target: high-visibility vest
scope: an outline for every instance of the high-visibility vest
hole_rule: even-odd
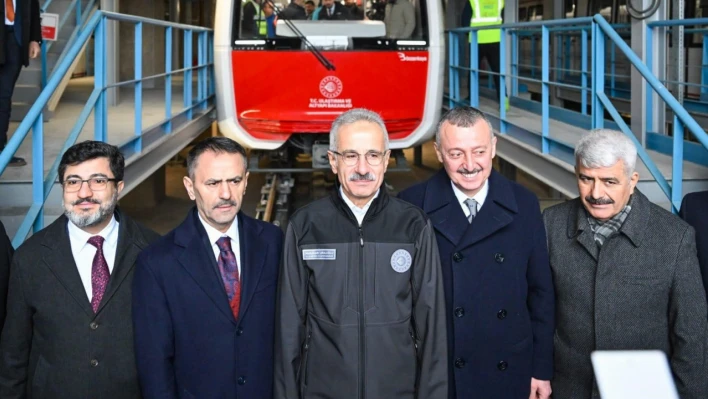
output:
[[[472,17],[470,23],[470,27],[478,27],[483,26],[498,25],[502,24],[502,10],[504,7],[504,0],[469,0],[471,6],[473,10]],[[496,43],[500,42],[501,34],[501,29],[489,29],[487,30],[477,30],[477,38],[478,44],[492,43]]]
[[[248,0],[250,1],[245,1],[242,5],[243,8],[247,3],[252,3],[255,8],[256,12],[254,15],[253,19],[257,26],[259,35],[263,36],[267,36],[267,24],[265,18],[261,13],[261,10],[259,5],[257,2]]]

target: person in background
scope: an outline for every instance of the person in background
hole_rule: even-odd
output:
[[[284,10],[279,13],[279,19],[296,20],[307,20],[308,16],[305,7],[305,0],[292,0]]]
[[[14,249],[10,240],[5,230],[4,225],[0,221],[0,331],[5,321],[6,311],[7,295],[9,278],[12,256],[13,258]]]
[[[688,193],[683,199],[680,210],[679,215],[685,221],[695,229],[697,250],[698,258],[705,290],[708,291],[708,191]]]
[[[276,34],[275,33],[275,25],[276,21],[275,6],[271,0],[265,0],[263,7],[263,14],[265,18],[266,30],[266,36],[269,38],[275,38]]]
[[[357,5],[357,0],[345,0],[344,5],[349,11],[350,19],[355,20],[364,20],[365,16],[362,8]]]
[[[305,8],[308,21],[312,19],[313,12],[315,11],[315,5],[314,1],[310,0],[307,0],[305,3]]]
[[[39,0],[4,0],[4,5],[0,9],[0,20],[4,20],[4,26],[0,31],[0,151],[1,153],[7,144],[13,92],[22,67],[29,65],[29,60],[37,58],[40,54],[41,32]],[[23,158],[12,156],[8,166],[23,166],[27,163]]]
[[[416,22],[415,8],[409,0],[387,0],[384,21],[386,29],[386,37],[392,39],[406,39],[410,38],[415,30]]]

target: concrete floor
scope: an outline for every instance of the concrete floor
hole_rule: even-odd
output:
[[[143,224],[161,234],[165,234],[181,223],[189,210],[195,204],[189,198],[181,180],[186,174],[186,169],[181,162],[169,162],[164,169],[166,189],[166,196],[157,206],[140,209],[126,209],[127,213]],[[392,186],[395,193],[432,176],[441,166],[437,159],[431,142],[425,144],[423,148],[423,161],[424,167],[412,167],[410,172],[389,172],[386,176],[386,183]],[[248,182],[248,188],[242,207],[243,213],[254,217],[260,197],[260,189],[265,181],[265,175],[261,173],[251,173]],[[535,193],[539,198],[542,209],[563,200],[550,198],[551,193],[547,186],[518,170],[517,171],[517,181]],[[404,151],[409,164],[413,165],[413,150]],[[309,199],[300,200],[295,205],[301,205],[309,201]],[[134,199],[126,198],[130,203],[135,203]]]

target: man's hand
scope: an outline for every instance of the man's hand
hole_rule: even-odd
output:
[[[32,60],[33,59],[38,57],[41,51],[39,43],[34,41],[30,41],[29,44],[29,56]]]
[[[551,387],[550,381],[545,381],[539,380],[532,378],[531,381],[531,391],[529,399],[549,399],[552,392]]]

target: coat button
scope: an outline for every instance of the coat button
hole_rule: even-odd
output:
[[[457,252],[456,251],[453,255],[453,260],[458,263],[462,261],[464,257],[463,256],[461,253]]]
[[[460,368],[460,369],[464,367],[466,363],[464,359],[462,358],[457,358],[455,361],[455,367]]]
[[[91,322],[90,325],[90,329],[92,330],[96,330],[98,327],[98,323],[94,322]]]
[[[460,307],[456,307],[458,308],[455,308],[454,313],[456,317],[460,318],[464,316],[465,312],[464,308]]]
[[[245,385],[246,381],[246,378],[242,376],[240,377],[239,377],[237,382],[239,386],[240,385]]]
[[[498,310],[497,317],[501,320],[505,319],[507,315],[507,311],[504,309]]]
[[[495,257],[495,261],[498,263],[502,263],[504,260],[504,258],[503,254],[499,253],[496,253],[494,257]]]
[[[500,361],[497,366],[497,368],[501,371],[505,371],[507,369],[508,365],[508,363],[504,361]]]
[[[97,367],[99,363],[96,359],[92,359],[90,362],[91,366],[96,367]]]
[[[236,334],[238,335],[236,336],[241,336],[243,333],[243,329],[239,327],[237,330]]]

